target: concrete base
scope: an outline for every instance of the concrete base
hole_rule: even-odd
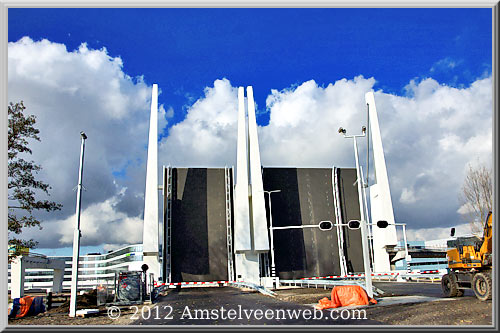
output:
[[[25,269],[30,268],[53,269],[54,271],[53,285],[52,289],[54,293],[58,293],[62,292],[62,284],[64,276],[65,261],[61,259],[50,259],[41,257],[29,256],[19,256],[11,264],[11,299],[24,297],[24,291]]]
[[[235,257],[236,279],[238,281],[242,281],[254,283],[259,285],[261,284],[260,279],[259,255],[257,253],[249,252],[245,252],[243,253],[236,253]]]

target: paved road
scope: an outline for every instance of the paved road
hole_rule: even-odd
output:
[[[428,283],[406,282],[374,282],[373,284],[377,287],[383,290],[384,292],[399,296],[406,295],[431,296],[434,297],[443,297],[441,289],[441,282]],[[466,289],[464,295],[465,296],[474,296],[472,289]]]
[[[314,309],[309,306],[283,301],[254,292],[247,292],[234,288],[227,287],[223,288],[196,288],[176,290],[172,290],[165,296],[160,298],[159,302],[150,306],[159,308],[153,310],[150,319],[142,318],[132,323],[136,325],[372,325],[381,324],[377,321],[364,319],[359,320],[353,319],[344,320],[340,318],[336,320],[330,317],[330,311],[317,312],[315,317],[324,316],[320,319],[314,319]],[[345,318],[349,315],[359,317],[359,313],[343,313]],[[259,310],[265,314],[266,310],[268,314],[267,320]],[[341,313],[335,313],[333,317],[339,317]],[[202,314],[201,310],[209,310]],[[292,314],[299,314],[297,318]],[[310,319],[308,313],[312,312]],[[155,312],[159,310],[159,315]]]
[[[368,318],[380,318],[376,320],[365,319],[361,320],[352,319],[353,313],[349,313],[352,318],[343,320],[342,318],[334,319],[330,317],[330,310],[323,311],[320,319],[314,319],[314,309],[309,305],[315,303],[324,296],[330,296],[331,290],[312,289],[295,289],[281,290],[277,298],[268,297],[256,292],[246,292],[236,288],[227,287],[223,288],[185,288],[178,290],[170,289],[168,295],[161,297],[158,303],[151,305],[152,310],[150,317],[147,310],[136,315],[140,318],[132,323],[138,325],[376,325],[386,323],[384,318],[409,306],[401,306],[369,307],[368,312]],[[440,283],[382,282],[373,283],[385,292],[384,296],[426,296],[436,298],[442,298]],[[458,304],[476,301],[472,290],[465,290],[465,297],[446,305],[454,307]],[[313,311],[312,317],[308,316],[303,310]],[[265,317],[265,310],[269,310],[269,318]],[[339,316],[338,312],[333,316]],[[374,310],[377,316],[373,315]]]

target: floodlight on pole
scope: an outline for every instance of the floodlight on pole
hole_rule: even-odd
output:
[[[79,260],[80,240],[81,235],[80,226],[81,200],[81,195],[83,172],[84,153],[85,147],[85,140],[87,139],[87,135],[83,131],[80,132],[81,138],[81,152],[80,156],[79,177],[77,191],[76,214],[76,221],[74,233],[73,244],[72,270],[71,289],[70,308],[69,317],[76,317],[76,303],[78,280],[78,264]]]
[[[365,190],[363,177],[362,177],[360,169],[358,151],[356,138],[361,137],[366,137],[366,127],[362,126],[362,135],[346,135],[346,130],[340,126],[339,133],[343,135],[346,138],[352,138],[353,140],[355,157],[357,176],[358,197],[359,201],[361,222],[360,225],[362,242],[363,258],[365,274],[365,288],[367,293],[369,297],[373,297],[372,280],[371,273],[369,249],[368,230],[367,222],[365,216],[365,210],[363,196],[363,191]]]

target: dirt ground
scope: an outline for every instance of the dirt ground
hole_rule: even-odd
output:
[[[410,304],[392,305],[380,307],[373,307],[367,308],[367,318],[379,321],[385,325],[430,325],[434,326],[453,325],[488,325],[492,325],[492,300],[483,302],[472,296],[450,300],[436,301]]]
[[[366,308],[367,318],[382,325],[407,325],[411,326],[426,325],[436,326],[449,325],[492,325],[492,301],[481,302],[469,293],[465,297],[432,301],[420,303],[398,304],[382,306],[371,306]],[[120,306],[121,314],[120,318],[115,320],[108,318],[106,307],[99,307],[101,313],[84,318],[72,318],[68,316],[68,310],[64,307],[56,308],[36,316],[9,320],[9,325],[100,325],[125,325],[136,324],[130,318],[134,311],[128,306]],[[330,297],[331,289],[316,288],[292,288],[294,289],[281,290],[277,292],[276,300],[286,303],[293,303],[303,305],[309,305],[317,303],[322,297]],[[436,296],[432,290],[439,286],[425,286],[430,290],[431,296]],[[400,292],[392,293],[388,292],[383,296],[400,295]],[[138,306],[139,311],[148,304]],[[264,298],[269,296],[256,294]]]
[[[368,319],[379,321],[383,325],[457,325],[492,325],[492,300],[484,302],[473,296],[472,292],[467,292],[465,297],[456,298],[451,300],[447,299],[429,302],[367,307],[366,310]],[[303,288],[297,289],[281,290],[277,292],[277,296],[280,300],[304,304],[313,304],[323,297],[330,297],[331,290],[320,288]],[[427,284],[416,284],[410,285],[414,288],[419,287],[418,289],[430,289],[426,292],[431,296],[439,296],[439,285]],[[404,293],[396,292],[392,292],[381,286],[380,287],[386,290],[385,297],[404,295]],[[437,288],[438,292],[433,291]]]
[[[8,325],[86,325],[129,325],[132,321],[129,319],[135,311],[130,309],[129,306],[120,306],[121,314],[120,318],[116,319],[110,319],[108,316],[106,307],[102,306],[100,307],[94,307],[100,310],[99,314],[92,315],[84,318],[78,317],[73,318],[68,315],[70,311],[61,311],[65,309],[54,308],[44,313],[33,316],[13,319],[9,319]],[[148,304],[137,305],[139,311]]]

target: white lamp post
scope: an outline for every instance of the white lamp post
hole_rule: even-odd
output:
[[[405,248],[405,253],[406,255],[405,259],[407,266],[407,273],[409,273],[411,271],[410,266],[411,257],[409,254],[407,241],[406,232],[406,224],[404,223],[396,223],[393,225],[401,225],[403,228],[403,236]]]
[[[318,224],[309,225],[291,226],[273,227],[271,224],[270,228],[270,232],[272,236],[274,230],[278,230],[299,229],[314,228],[318,228],[322,231],[328,231],[332,229],[334,224],[330,221],[320,221],[320,223]],[[276,286],[278,289],[279,285],[279,277],[277,277],[276,282]],[[271,247],[273,250],[273,242],[271,237]],[[272,265],[274,265],[274,257],[273,255]],[[274,256],[274,249],[272,253]]]
[[[409,253],[407,241],[406,230],[406,223],[389,223],[386,221],[378,221],[376,225],[380,228],[386,228],[388,225],[401,226],[403,227],[403,237],[405,249],[405,259],[407,266],[407,273],[411,272],[410,266],[411,256]]]
[[[263,192],[268,194],[269,213],[270,219],[270,239],[271,261],[271,276],[272,276],[277,288],[279,287],[279,275],[277,278],[276,276],[275,259],[274,250],[273,229],[272,215],[271,202],[271,193],[277,193],[282,191],[280,190],[276,190],[266,191],[264,190]]]
[[[357,143],[356,139],[359,137],[365,137],[366,133],[366,127],[362,126],[362,135],[354,135],[346,136],[346,130],[341,127],[340,126],[339,133],[343,134],[345,138],[353,138],[357,177],[358,195],[360,210],[361,226],[360,224],[362,242],[363,258],[365,273],[365,288],[367,293],[369,297],[373,298],[372,280],[370,263],[369,254],[369,246],[367,234],[367,221],[365,215],[365,211],[363,197],[363,190],[364,182],[360,170]]]
[[[77,295],[78,275],[79,249],[80,251],[80,238],[81,234],[80,229],[81,196],[84,157],[85,141],[87,138],[86,134],[82,130],[81,134],[81,150],[79,172],[79,179],[77,191],[76,218],[76,223],[74,233],[73,246],[72,269],[71,292],[70,304],[70,308],[69,317],[75,317],[76,313],[76,299]]]

